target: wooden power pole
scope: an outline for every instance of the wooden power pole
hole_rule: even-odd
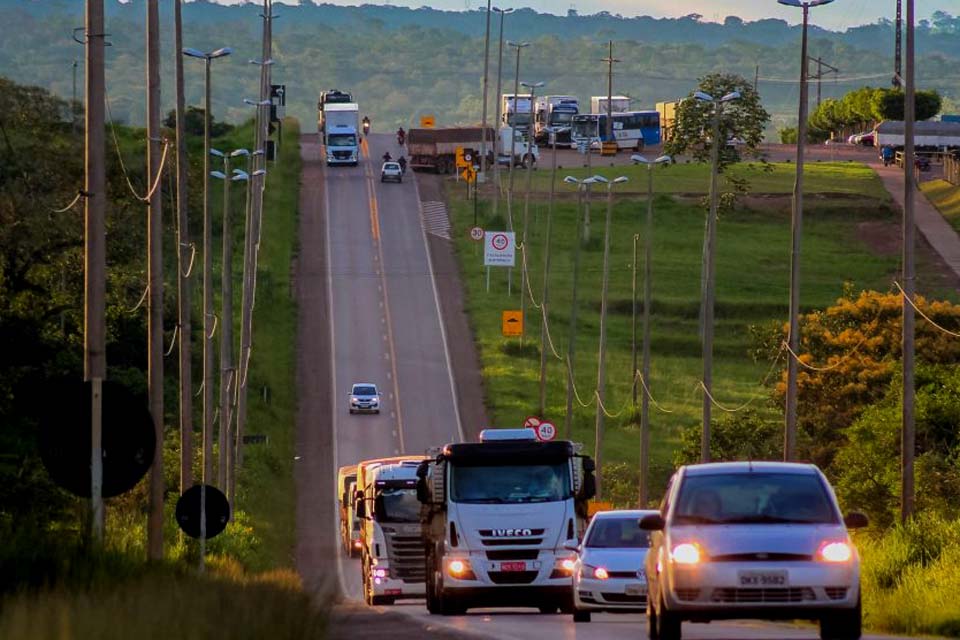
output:
[[[915,385],[914,375],[915,337],[915,316],[913,306],[915,287],[915,235],[914,204],[916,171],[914,166],[915,146],[914,136],[915,120],[914,4],[914,0],[906,0],[906,46],[904,142],[904,179],[903,252],[902,349],[902,449],[901,521],[905,522],[913,515],[915,494],[914,479],[915,427],[914,403]]]

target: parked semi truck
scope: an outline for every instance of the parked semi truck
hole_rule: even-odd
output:
[[[359,161],[359,106],[355,103],[328,103],[323,106],[323,131],[326,162],[330,165],[357,165]]]
[[[535,139],[538,144],[548,144],[550,140],[550,135],[555,133],[557,146],[573,146],[571,134],[573,119],[579,112],[579,104],[576,96],[543,96],[536,98],[535,113]]]
[[[360,523],[361,565],[364,599],[367,604],[378,605],[392,604],[398,599],[420,598],[424,597],[424,551],[420,518],[420,506],[416,495],[417,469],[424,458],[411,456],[364,461],[357,465],[357,490],[355,500],[355,511]]]
[[[915,123],[914,138],[914,143],[917,149],[944,150],[960,148],[960,122],[938,121],[921,121]],[[874,134],[874,145],[881,148],[888,146],[896,149],[903,148],[905,142],[904,127],[904,121],[885,121],[877,125]]]
[[[456,148],[463,148],[464,152],[471,154],[474,164],[479,164],[479,154],[481,147],[483,127],[447,127],[449,128],[412,129],[407,132],[407,146],[409,157],[409,166],[416,170],[432,170],[438,173],[453,173],[456,169]],[[510,136],[514,129],[502,126],[499,130],[487,127],[487,162],[492,163],[496,154],[501,163],[508,163],[512,150],[515,164],[524,165],[529,157],[535,164],[539,158],[539,148],[534,144],[530,144],[526,137],[520,130],[516,130],[517,140],[511,149]]]
[[[575,546],[586,525],[588,500],[595,494],[594,464],[591,458],[578,454],[578,447],[569,441],[539,442],[532,429],[490,429],[482,431],[479,443],[447,444],[434,457],[419,464],[417,496],[423,506],[421,513],[424,530],[427,608],[433,614],[458,615],[473,607],[536,607],[545,613],[572,609],[572,574],[575,558],[563,545]]]
[[[532,94],[520,94],[506,93],[501,95],[501,124],[527,131],[532,125],[533,113]]]
[[[353,506],[355,493],[357,473],[357,465],[342,466],[338,471],[337,487],[338,493],[337,499],[340,523],[340,530],[341,546],[345,554],[351,557],[358,555],[360,550],[360,536],[359,523],[355,515]]]
[[[626,96],[611,96],[611,107],[611,113],[626,112],[631,111],[631,99]],[[603,114],[607,113],[607,96],[591,96],[591,114]]]

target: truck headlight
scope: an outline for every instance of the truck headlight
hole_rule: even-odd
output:
[[[475,580],[476,576],[472,570],[469,560],[465,559],[455,558],[447,561],[447,573],[454,578],[464,580]]]

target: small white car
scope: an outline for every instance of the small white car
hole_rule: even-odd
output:
[[[349,410],[350,414],[367,412],[380,414],[380,394],[375,384],[371,383],[354,383],[349,398]]]
[[[397,162],[389,161],[383,163],[381,171],[381,182],[394,181],[400,183],[402,182],[403,172],[401,165]]]
[[[833,491],[817,466],[807,464],[764,462],[737,462],[681,466],[669,483],[660,513],[642,517],[639,527],[652,533],[646,568],[649,584],[647,615],[649,637],[653,640],[680,640],[682,621],[706,622],[725,619],[802,619],[819,621],[822,640],[859,640],[861,633],[860,561],[847,529],[867,526],[867,517],[857,512],[842,517]]]
[[[649,532],[639,529],[638,523],[643,517],[659,512],[643,510],[616,510],[596,513],[586,531],[583,543],[575,548],[577,557],[573,574],[574,622],[589,622],[593,611],[605,611],[640,612],[645,611],[647,598],[647,580],[644,566],[650,543]]]

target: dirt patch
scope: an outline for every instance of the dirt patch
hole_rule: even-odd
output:
[[[901,249],[900,226],[894,222],[880,221],[864,221],[857,225],[856,238],[863,243],[873,252],[879,255],[889,256],[898,254]]]

